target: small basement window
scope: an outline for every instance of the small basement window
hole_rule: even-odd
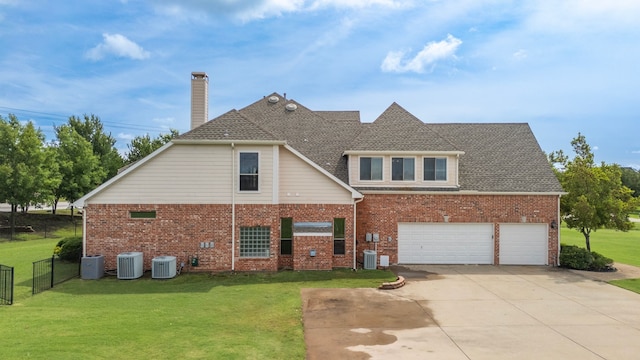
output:
[[[155,219],[156,217],[156,211],[130,211],[130,218],[135,219]]]

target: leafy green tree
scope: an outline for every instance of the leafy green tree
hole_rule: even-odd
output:
[[[633,197],[640,197],[640,171],[634,169],[629,167],[624,167],[626,168],[621,168],[622,174],[621,180],[624,185],[633,190]]]
[[[561,167],[556,173],[564,189],[568,194],[561,197],[560,204],[561,215],[569,228],[575,229],[584,235],[587,250],[591,251],[590,246],[590,235],[598,229],[605,228],[627,231],[634,227],[628,218],[629,213],[635,209],[637,202],[632,196],[632,191],[621,183],[621,171],[618,165],[610,165],[603,163],[597,167],[595,163],[592,151],[584,136],[579,133],[577,137],[572,140],[571,144],[576,156],[571,160],[560,151],[549,154],[549,158],[552,163],[560,163]]]
[[[10,227],[13,235],[15,227],[15,214],[19,205],[26,209],[30,204],[42,202],[52,195],[54,188],[61,182],[56,163],[52,157],[52,152],[45,145],[45,138],[41,130],[35,128],[31,122],[22,125],[15,115],[9,114],[10,119],[6,120],[0,116],[0,202],[5,202],[11,204],[11,214]]]
[[[71,126],[67,124],[56,128],[57,144],[56,150],[59,169],[62,179],[58,187],[55,189],[54,196],[53,212],[55,213],[58,201],[63,198],[72,203],[86,193],[100,184],[105,175],[106,171],[101,167],[99,157],[94,154],[91,144],[83,137]]]
[[[116,175],[118,170],[124,165],[124,161],[118,151],[115,147],[116,139],[109,134],[105,133],[103,125],[99,117],[92,114],[90,115],[84,114],[82,118],[74,116],[70,117],[68,123],[74,130],[91,144],[93,152],[99,159],[101,166],[105,171],[105,175],[101,182],[102,182]]]
[[[138,136],[132,139],[130,144],[127,145],[129,150],[127,156],[126,163],[129,164],[133,163],[145,157],[164,145],[179,135],[178,130],[170,129],[170,132],[166,134],[161,134],[155,138],[151,138],[149,134],[145,134],[144,136]]]

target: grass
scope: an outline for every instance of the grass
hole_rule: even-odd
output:
[[[640,224],[636,224],[634,229],[627,232],[618,231],[606,229],[601,229],[591,233],[590,241],[592,250],[612,259],[616,262],[637,266],[640,266]],[[573,229],[569,229],[563,224],[561,230],[561,243],[568,245],[575,245],[586,248],[584,236],[578,231]]]
[[[301,314],[300,289],[311,287],[316,288],[373,287],[393,277],[389,271],[360,271],[338,270],[331,272],[288,272],[249,274],[184,274],[169,280],[156,280],[145,278],[134,280],[118,280],[112,277],[99,280],[71,280],[14,305],[0,308],[0,337],[3,343],[3,359],[52,358],[78,359],[87,357],[104,358],[263,359],[305,359],[305,350]]]
[[[114,277],[91,280],[74,279],[57,285],[52,289],[31,297],[31,274],[33,261],[51,256],[54,247],[61,236],[73,235],[73,228],[58,229],[55,238],[36,238],[32,235],[20,241],[0,241],[0,263],[16,267],[16,293],[13,306],[0,306],[0,338],[2,342],[2,359],[48,359],[55,358],[74,359],[97,358],[266,359],[305,359],[305,349],[302,319],[300,289],[305,288],[335,288],[376,287],[382,282],[396,279],[390,271],[362,271],[354,272],[350,270],[264,273],[182,274],[173,279],[163,280],[150,279],[148,273],[142,278],[134,280],[119,280]]]
[[[620,287],[637,293],[640,294],[640,279],[627,279],[623,280],[614,280],[610,282],[612,284]]]
[[[614,260],[615,262],[637,266],[640,266],[640,224],[636,223],[635,228],[627,232],[618,231],[606,229],[601,229],[591,234],[591,250],[599,253]],[[573,229],[569,229],[563,224],[561,230],[561,243],[569,245],[576,245],[582,247],[586,247],[584,237],[581,233]],[[623,280],[616,280],[609,282],[612,284],[640,294],[640,279],[627,279]]]

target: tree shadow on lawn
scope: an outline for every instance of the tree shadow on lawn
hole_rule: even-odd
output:
[[[391,271],[383,270],[376,270],[356,271],[339,269],[331,271],[287,271],[256,273],[231,272],[219,273],[182,273],[171,279],[152,279],[150,271],[145,272],[143,276],[137,279],[119,279],[115,276],[111,275],[95,280],[74,279],[55,286],[50,291],[54,291],[76,295],[105,294],[202,293],[208,292],[217,287],[227,287],[236,286],[287,283],[299,283],[301,287],[344,287],[346,283],[353,282],[366,288],[368,282],[372,288],[384,282],[396,278]]]

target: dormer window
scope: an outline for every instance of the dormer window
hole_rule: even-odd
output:
[[[369,181],[382,181],[382,169],[383,157],[360,157],[360,180]]]
[[[447,181],[447,158],[424,157],[424,181]]]
[[[392,181],[415,181],[415,158],[398,158],[394,157],[392,160],[392,175],[391,177]]]

